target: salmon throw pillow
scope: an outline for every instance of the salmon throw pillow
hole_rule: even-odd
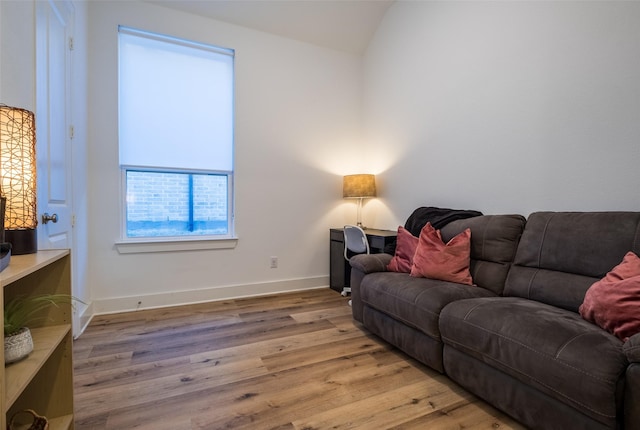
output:
[[[395,254],[388,265],[386,270],[391,271],[405,273],[410,273],[413,261],[414,255],[418,245],[418,238],[412,235],[408,230],[401,226],[399,226],[398,231]]]
[[[418,244],[413,260],[410,275],[416,277],[422,277],[470,285],[474,285],[470,272],[470,246],[471,232],[468,228],[453,238],[446,244],[442,241],[440,231],[433,228],[431,224],[427,223],[420,232]]]
[[[603,279],[594,283],[587,291],[583,302],[579,309],[580,315],[586,320],[596,324],[624,341],[633,335],[640,332],[640,258],[634,252],[628,252],[624,257],[622,262],[611,270]]]

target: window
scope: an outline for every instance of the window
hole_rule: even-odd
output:
[[[233,236],[233,70],[234,52],[231,50],[119,26],[119,154],[123,180],[124,215],[123,238],[136,240],[164,238],[168,240],[184,238],[228,238]]]
[[[227,175],[217,174],[176,173],[126,170],[127,197],[127,237],[183,236],[192,234],[207,235],[225,235],[229,232],[227,198],[228,190]]]

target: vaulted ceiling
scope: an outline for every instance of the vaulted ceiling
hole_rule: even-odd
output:
[[[195,14],[309,43],[355,54],[362,54],[387,10],[395,0],[149,0],[149,2],[173,9]]]

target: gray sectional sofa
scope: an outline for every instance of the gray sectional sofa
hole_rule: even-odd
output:
[[[625,342],[581,317],[578,311],[588,288],[619,263],[628,251],[640,254],[640,212],[537,212],[526,219],[519,215],[486,215],[451,222],[440,230],[445,242],[467,228],[471,228],[471,254],[470,271],[475,285],[471,286],[411,276],[385,270],[392,256],[387,254],[360,255],[351,259],[352,271],[351,280],[353,317],[367,329],[433,369],[443,373],[468,390],[531,428],[542,429],[640,429],[640,333]]]

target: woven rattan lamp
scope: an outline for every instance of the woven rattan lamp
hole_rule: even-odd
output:
[[[353,175],[346,175],[343,179],[343,198],[358,198],[357,215],[357,225],[362,228],[366,228],[362,226],[361,216],[363,199],[376,197],[375,175],[371,174],[357,174]]]
[[[13,255],[37,253],[37,240],[36,229],[37,225],[36,196],[35,121],[33,113],[27,110],[4,105],[0,105],[0,187],[6,200],[5,223],[5,240],[12,245],[11,251]]]

